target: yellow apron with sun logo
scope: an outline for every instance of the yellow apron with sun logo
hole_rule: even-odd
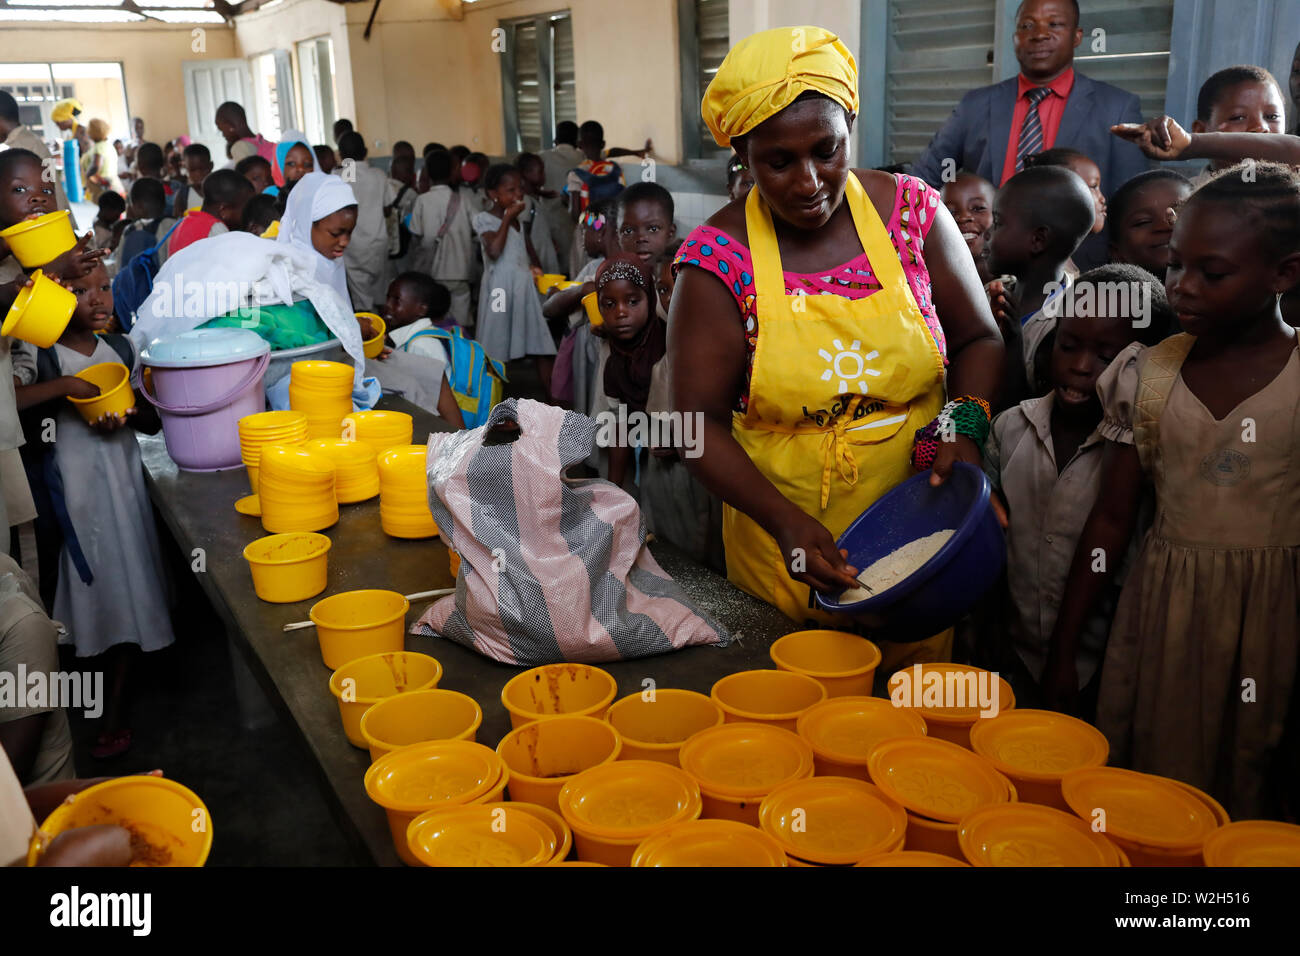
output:
[[[750,192],[745,209],[752,257],[758,326],[747,413],[734,413],[732,434],[758,468],[789,501],[822,523],[835,539],[879,497],[914,473],[910,461],[915,431],[936,417],[944,401],[944,362],[911,292],[895,247],[858,178],[850,172],[845,195],[862,247],[881,289],[856,301],[836,295],[788,295],[770,210],[756,189]],[[795,621],[850,626],[853,619],[810,608],[810,587],[792,579],[775,540],[747,516],[727,506],[723,514],[728,578],[739,587],[773,605]],[[917,644],[886,646],[882,672],[914,660],[947,659],[950,632]]]

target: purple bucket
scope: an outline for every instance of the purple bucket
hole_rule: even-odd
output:
[[[270,346],[251,331],[235,329],[199,330],[151,343],[141,356],[151,378],[140,391],[159,410],[168,453],[181,469],[189,471],[218,471],[242,466],[238,419],[265,410],[263,378],[270,359]]]

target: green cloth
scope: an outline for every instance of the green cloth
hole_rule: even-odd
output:
[[[199,328],[243,328],[252,330],[269,343],[273,352],[321,343],[335,337],[320,318],[309,301],[301,300],[291,306],[279,305],[269,305],[235,310],[205,323]]]

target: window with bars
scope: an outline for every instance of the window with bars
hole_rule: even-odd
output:
[[[728,152],[717,148],[700,114],[700,103],[704,92],[730,49],[729,16],[729,0],[678,0],[682,90],[683,94],[682,113],[684,154],[690,158],[710,158]]]
[[[576,97],[576,77],[571,19],[568,12],[558,12],[499,23],[506,32],[506,44],[502,62],[506,152],[536,151],[553,146],[555,124],[565,120],[577,122]]]
[[[1085,37],[1075,53],[1075,69],[1091,78],[1113,84],[1139,96],[1144,117],[1164,113],[1170,58],[1170,45],[1174,0],[1090,0],[1084,6],[1080,23]],[[1094,38],[1093,33],[1098,27],[1105,32]]]

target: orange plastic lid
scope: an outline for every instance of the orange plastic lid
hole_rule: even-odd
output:
[[[1300,867],[1300,826],[1272,821],[1250,820],[1226,824],[1219,828],[1206,839],[1203,850],[1206,867]]]
[[[996,867],[1121,867],[1120,855],[1113,844],[1076,817],[1049,807],[1026,803],[1009,803],[983,807],[972,812],[963,819],[958,832],[958,841],[963,853],[973,866]]]
[[[828,776],[792,781],[773,790],[762,802],[760,809],[760,825],[787,853],[809,862],[834,865],[853,864],[900,842],[907,824],[906,814],[902,807],[886,797],[877,787],[863,781],[841,777]]]
[[[545,864],[551,860],[557,848],[556,836],[540,819],[523,811],[507,807],[492,807],[475,805],[430,811],[419,816],[408,826],[407,839],[412,853],[427,866],[472,867],[532,866]]]
[[[812,775],[813,769],[813,752],[808,743],[792,732],[773,725],[748,722],[724,723],[701,731],[688,738],[679,751],[680,766],[708,791],[722,796],[753,797],[765,795],[780,784]]]
[[[562,816],[571,827],[590,836],[624,840],[646,836],[662,827],[698,817],[703,807],[698,786],[687,773],[668,764],[655,761],[629,760],[602,764],[577,774],[561,789],[558,800]]]
[[[1097,767],[1070,771],[1062,777],[1062,795],[1077,816],[1086,821],[1100,819],[1095,811],[1105,810],[1104,832],[1114,837],[1149,847],[1168,849],[1197,849],[1218,825],[1211,808],[1190,792],[1161,777],[1117,768]]]
[[[631,865],[636,867],[788,867],[787,858],[780,845],[770,835],[747,824],[728,820],[694,820],[674,825],[647,838],[636,850]]]
[[[972,810],[989,804],[1009,802],[1010,794],[1006,781],[987,760],[955,744],[935,738],[907,737],[888,740],[879,744],[868,759],[868,769],[873,780],[886,796],[918,815],[940,822],[955,823]]]
[[[840,763],[865,764],[870,753],[881,740],[905,736],[926,736],[926,722],[916,711],[897,707],[885,698],[859,696],[834,697],[814,706],[797,719],[797,734],[809,743],[817,756]]]
[[[994,718],[977,720],[970,730],[971,750],[990,760],[1001,772],[1023,779],[1047,781],[1059,779],[1063,773],[1077,768],[1104,766],[1108,757],[1109,747],[1106,737],[1094,727],[1073,717],[1046,710],[1020,709],[1006,712]]]
[[[496,752],[483,745],[463,740],[442,740],[416,744],[393,751],[371,765],[364,777],[365,790],[373,801],[388,809],[403,812],[423,811],[440,802],[467,803],[485,794],[498,783],[504,772],[504,765]]]
[[[856,864],[859,867],[898,867],[921,868],[946,867],[970,867],[967,863],[945,855],[923,851],[910,851],[904,850],[877,854]]]
[[[888,688],[891,699],[903,707],[914,707],[928,720],[936,720],[941,723],[968,724],[980,718],[981,714],[996,703],[996,714],[1015,709],[1015,698],[1010,684],[992,672],[967,665],[934,662],[914,665],[894,673],[889,679]],[[992,699],[996,687],[996,702]],[[987,702],[988,708],[980,705]]]

